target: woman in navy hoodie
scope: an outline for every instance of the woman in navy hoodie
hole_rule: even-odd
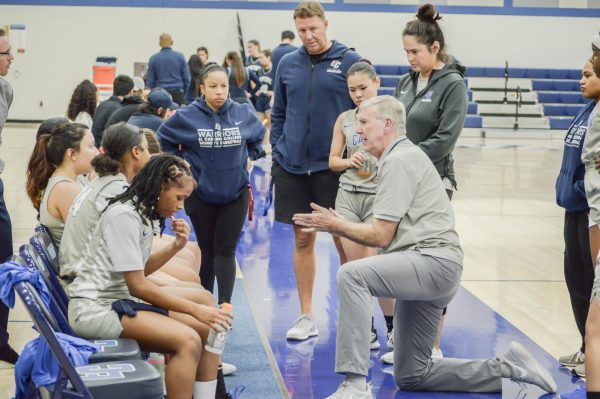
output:
[[[582,108],[569,127],[565,136],[562,162],[560,172],[555,184],[557,204],[565,210],[564,223],[564,266],[565,282],[568,289],[574,317],[578,329],[581,336],[581,345],[578,351],[571,354],[560,356],[558,360],[563,366],[572,367],[575,374],[585,377],[585,326],[588,315],[594,279],[594,265],[592,252],[590,248],[590,232],[597,231],[597,225],[589,227],[588,217],[589,209],[584,184],[585,166],[582,160],[582,152],[585,139],[588,133],[588,120],[600,98],[600,79],[595,75],[592,62],[588,60],[583,66],[580,88],[584,98],[593,100]]]
[[[261,145],[265,132],[264,127],[249,104],[239,104],[228,98],[229,92],[228,75],[225,69],[212,63],[202,71],[200,90],[203,95],[190,105],[180,110],[161,126],[158,132],[164,151],[180,155],[191,164],[193,174],[198,184],[192,195],[185,201],[185,209],[192,221],[202,255],[200,274],[202,285],[212,292],[216,275],[219,292],[218,303],[230,302],[236,275],[235,257],[236,247],[244,222],[248,207],[249,195],[249,176],[246,168],[248,159],[254,160],[265,154]]]

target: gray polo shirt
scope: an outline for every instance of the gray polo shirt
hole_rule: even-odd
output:
[[[383,253],[410,250],[415,250],[427,255],[438,257],[462,264],[463,254],[455,227],[454,213],[441,180],[432,162],[423,151],[404,136],[400,136],[387,146],[378,163],[378,188],[373,207],[374,218],[399,222],[393,241],[388,247],[383,249]]]

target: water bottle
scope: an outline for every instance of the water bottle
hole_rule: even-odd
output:
[[[217,331],[213,328],[210,330],[205,347],[206,350],[214,354],[221,355],[223,352],[229,330],[226,330],[222,327],[220,327],[220,331]],[[233,310],[233,306],[228,303],[221,304],[221,308],[229,312]]]

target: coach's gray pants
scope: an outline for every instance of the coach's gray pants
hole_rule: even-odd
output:
[[[403,251],[375,256],[347,263],[340,267],[337,276],[337,289],[340,306],[337,333],[336,360],[336,373],[350,372],[367,376],[370,362],[370,330],[372,310],[372,297],[388,297],[397,299],[394,322],[394,377],[401,389],[412,390],[481,392],[501,392],[501,369],[499,360],[431,359],[432,348],[439,325],[443,309],[454,296],[459,288],[462,265],[440,258],[425,256],[416,251]]]

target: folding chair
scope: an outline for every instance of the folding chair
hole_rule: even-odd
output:
[[[27,282],[20,282],[15,285],[15,290],[20,297],[40,334],[47,343],[60,368],[60,374],[52,390],[52,398],[112,399],[116,398],[141,399],[149,398],[163,399],[163,386],[160,373],[148,363],[140,359],[135,359],[98,363],[74,368],[61,346],[47,317],[47,313],[43,311],[44,305],[34,288]]]
[[[50,292],[52,301],[49,312],[53,316],[50,320],[55,321],[51,324],[54,330],[70,335],[76,336],[68,322],[68,297],[65,292],[52,268],[48,268],[35,247],[29,244],[24,244],[20,249],[20,257],[26,261],[26,266],[36,268],[42,276]],[[100,347],[100,351],[90,357],[90,363],[94,363],[110,361],[117,361],[129,359],[141,359],[142,355],[137,341],[130,339],[105,339],[101,340],[89,340]],[[32,241],[37,237],[34,235]],[[41,233],[36,232],[36,235]]]

